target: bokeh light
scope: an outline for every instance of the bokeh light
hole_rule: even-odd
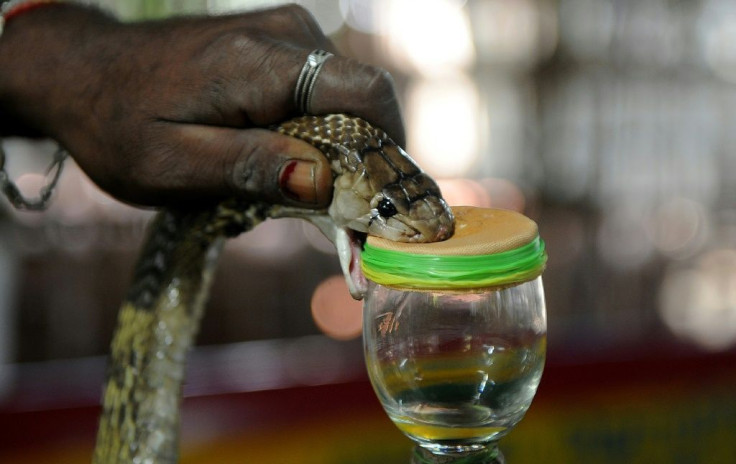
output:
[[[669,257],[682,259],[691,255],[707,241],[709,225],[706,211],[702,204],[686,198],[672,198],[660,205],[655,211],[649,226],[648,231],[650,238],[659,251]]]
[[[410,0],[385,0],[378,5],[379,24],[384,25],[381,31],[386,49],[394,64],[408,72],[415,71],[428,76],[435,76],[453,72],[458,69],[467,69],[474,63],[475,52],[469,20],[463,2],[448,0],[427,0],[419,2]]]
[[[353,299],[348,290],[347,285],[342,275],[336,275],[328,278],[318,285],[313,294],[311,301],[311,310],[314,321],[318,328],[330,337],[339,340],[349,340],[357,337],[361,334],[362,324],[362,303]]]
[[[545,2],[530,0],[515,0],[511,2],[504,0],[479,1],[469,2],[467,6],[476,46],[478,61],[511,68],[524,68],[530,66],[541,56],[547,55],[554,50],[557,40],[557,26],[553,16],[547,11],[550,5]]]
[[[661,318],[674,334],[691,341],[707,349],[714,350],[724,350],[736,344],[736,249],[726,248],[711,251],[701,256],[692,268],[671,269],[667,274],[661,287],[659,311]]]
[[[731,82],[736,82],[736,6],[733,2],[715,1],[706,1],[702,10],[697,29],[699,42],[705,62],[718,76]]]
[[[479,137],[479,98],[476,86],[466,75],[457,75],[436,80],[422,80],[408,90],[407,114],[408,144],[411,153],[428,173],[436,177],[461,177],[469,171],[478,157]]]
[[[642,266],[652,258],[654,253],[654,245],[648,240],[646,226],[646,213],[638,209],[622,205],[613,208],[604,215],[597,234],[597,250],[606,263],[619,270],[632,270]]]

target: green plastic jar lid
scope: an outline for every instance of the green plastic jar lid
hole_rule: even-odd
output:
[[[395,242],[369,235],[362,254],[362,270],[366,277],[376,283],[396,288],[438,290],[460,290],[508,287],[532,280],[542,274],[547,258],[544,243],[539,236],[536,223],[522,214],[506,210],[458,206],[452,208],[455,218],[455,231],[452,237],[442,242],[424,243]]]

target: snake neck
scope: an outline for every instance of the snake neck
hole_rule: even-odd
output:
[[[216,206],[197,210],[164,210],[157,214],[152,223],[135,267],[131,285],[125,299],[136,308],[150,308],[154,306],[167,283],[178,280],[180,285],[191,285],[197,282],[202,270],[203,259],[209,249],[219,237],[233,237],[254,227],[268,216],[272,206],[258,203],[247,203],[242,200],[232,199]]]
[[[159,212],[153,222],[134,273],[133,283],[120,310],[113,340],[94,459],[95,463],[103,464],[136,462],[173,463],[178,459],[179,410],[186,355],[196,337],[224,238],[252,228],[268,214],[267,208],[260,205],[243,205],[234,200],[209,210],[182,212],[170,210]]]

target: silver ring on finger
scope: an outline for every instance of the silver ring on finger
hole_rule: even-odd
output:
[[[324,50],[316,49],[309,54],[304,65],[301,70],[298,78],[294,94],[294,100],[295,106],[299,113],[304,114],[312,114],[311,105],[314,87],[320,72],[326,60],[335,55]]]

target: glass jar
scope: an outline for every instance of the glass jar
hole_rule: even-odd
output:
[[[421,245],[384,243],[379,240],[368,241],[363,257],[364,272],[370,280],[364,304],[364,345],[366,364],[373,387],[386,412],[399,429],[419,445],[415,453],[414,462],[455,462],[451,459],[477,455],[477,460],[461,462],[503,462],[495,443],[520,421],[531,404],[542,375],[546,344],[546,313],[541,273],[546,261],[544,245],[538,236],[536,224],[519,214],[505,211],[455,207],[456,234],[442,245],[428,244]]]

